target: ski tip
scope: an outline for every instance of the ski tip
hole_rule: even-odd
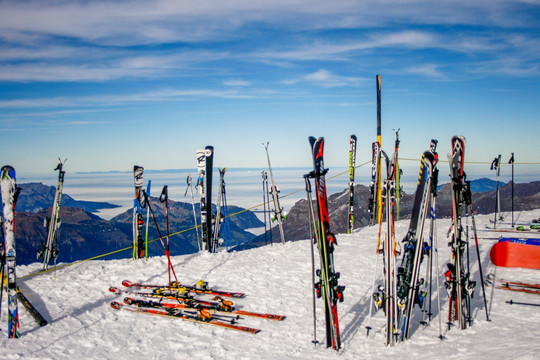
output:
[[[133,305],[135,301],[134,299],[129,297],[125,297],[123,300],[125,304],[129,305]]]
[[[114,294],[119,294],[120,292],[120,290],[118,288],[114,287],[109,287],[109,292],[116,293]]]
[[[122,307],[122,304],[116,301],[114,301],[110,303],[111,308],[118,310]]]
[[[130,287],[134,285],[134,283],[128,280],[123,280],[122,283],[122,285],[126,287]]]

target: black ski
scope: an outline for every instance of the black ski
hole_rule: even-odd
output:
[[[398,269],[398,278],[397,295],[399,299],[400,306],[403,310],[403,316],[401,330],[401,340],[409,338],[409,329],[414,305],[418,303],[421,308],[425,295],[418,290],[424,279],[419,279],[420,268],[424,255],[428,253],[429,244],[423,240],[424,225],[430,208],[431,192],[433,188],[434,177],[433,176],[438,159],[437,153],[430,151],[426,151],[422,156],[416,192],[412,210],[411,220],[408,231],[403,241],[403,255],[401,265]]]
[[[348,185],[349,189],[348,212],[348,220],[347,233],[350,234],[352,233],[354,225],[354,183],[355,171],[356,153],[356,149],[357,139],[356,135],[351,135],[349,142],[349,181]]]
[[[324,167],[324,137],[317,138],[309,137],[313,159],[314,170],[309,176],[314,179],[317,196],[317,235],[316,235],[320,257],[320,261],[321,269],[317,272],[321,280],[316,286],[319,294],[322,296],[324,304],[326,321],[326,331],[327,347],[332,346],[333,349],[339,350],[341,345],[337,307],[337,301],[343,301],[343,292],[346,287],[338,285],[339,273],[335,272],[333,251],[337,243],[335,236],[331,231],[328,211],[325,174],[328,172]]]

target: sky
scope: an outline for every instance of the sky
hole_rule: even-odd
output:
[[[131,170],[135,163],[149,169],[196,168],[195,150],[210,144],[215,148],[215,166],[245,168],[267,166],[264,144],[268,142],[272,167],[308,167],[312,164],[307,136],[325,136],[326,167],[348,166],[349,135],[358,136],[357,164],[369,161],[376,136],[376,74],[382,78],[382,147],[389,155],[394,149],[394,129],[400,129],[400,158],[418,160],[432,138],[439,140],[438,152],[444,161],[454,134],[467,137],[466,161],[488,163],[500,153],[505,164],[513,151],[516,162],[540,173],[538,126],[540,122],[540,0],[371,1],[285,0],[80,1],[44,0],[0,1],[0,163],[13,165],[18,172],[52,172],[59,158],[67,158],[66,171],[92,171]]]

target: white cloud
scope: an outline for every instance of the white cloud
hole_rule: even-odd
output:
[[[403,69],[406,73],[420,75],[441,80],[446,80],[447,76],[440,70],[438,65],[434,64],[424,64],[420,66],[411,67]]]
[[[252,85],[252,82],[250,81],[239,79],[230,79],[225,81],[222,83],[226,86],[237,87],[247,87]]]

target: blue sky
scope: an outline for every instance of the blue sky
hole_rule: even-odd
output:
[[[382,144],[389,154],[393,149],[394,129],[400,128],[402,158],[419,158],[433,137],[439,140],[441,159],[450,151],[450,138],[459,133],[467,138],[466,160],[488,163],[500,153],[505,163],[513,151],[519,163],[539,163],[538,126],[540,122],[540,0],[372,1],[286,0],[188,1],[0,1],[0,116],[1,162],[11,164],[20,172],[52,172],[58,157],[67,158],[66,171],[130,170],[135,163],[150,169],[194,168],[196,148],[214,145],[216,167],[266,167],[266,157],[262,143],[269,141],[272,166],[311,166],[307,136],[326,136],[326,166],[347,166],[349,134],[358,135],[357,164],[369,160],[376,135],[376,106],[375,75],[382,75]]]

